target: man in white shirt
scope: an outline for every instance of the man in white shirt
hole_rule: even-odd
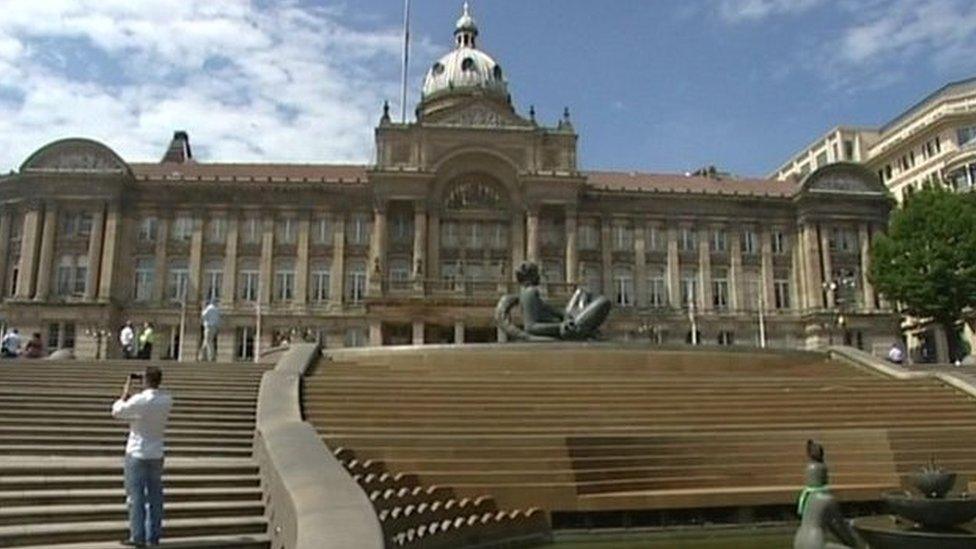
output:
[[[125,481],[129,518],[130,537],[121,543],[125,545],[139,547],[158,545],[160,536],[163,513],[163,496],[162,477],[164,450],[164,437],[166,424],[172,405],[172,397],[159,389],[163,374],[158,367],[148,366],[143,376],[131,373],[124,386],[122,396],[112,404],[112,417],[129,422],[129,431],[125,454]],[[144,380],[145,389],[137,394],[132,394],[132,380]]]
[[[119,339],[123,354],[123,358],[130,359],[134,357],[135,353],[134,345],[135,335],[131,322],[126,322],[119,335]]]
[[[17,329],[13,329],[5,334],[0,343],[0,351],[4,357],[15,358],[20,355],[21,338]]]
[[[201,360],[208,361],[216,361],[216,341],[221,319],[221,314],[219,309],[214,302],[210,302],[204,309],[201,314],[201,321],[203,326],[204,332],[203,342],[199,354]]]

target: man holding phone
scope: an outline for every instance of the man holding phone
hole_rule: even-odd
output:
[[[160,537],[163,514],[163,495],[162,478],[165,428],[172,405],[172,397],[160,389],[162,373],[158,367],[148,366],[143,374],[131,373],[124,385],[121,397],[112,404],[112,417],[129,422],[129,431],[125,455],[124,475],[129,519],[130,537],[121,542],[125,545],[139,547],[158,545]],[[143,385],[143,391],[133,394],[133,385]]]

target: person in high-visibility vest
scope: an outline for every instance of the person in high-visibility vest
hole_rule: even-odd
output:
[[[139,358],[147,360],[151,358],[152,348],[155,341],[155,336],[152,324],[149,322],[145,322],[142,330],[139,336]]]

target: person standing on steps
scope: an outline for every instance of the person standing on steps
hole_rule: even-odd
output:
[[[138,339],[139,343],[139,347],[138,358],[147,360],[151,358],[153,343],[154,345],[155,337],[152,324],[147,321],[144,324]]]
[[[119,335],[119,339],[124,359],[132,359],[135,355],[135,349],[134,345],[135,341],[135,333],[131,322],[127,320]]]
[[[122,541],[123,545],[138,547],[159,545],[163,515],[163,495],[162,476],[164,456],[164,436],[167,422],[172,406],[172,398],[167,392],[160,390],[162,372],[158,367],[148,366],[143,374],[130,374],[124,385],[120,398],[112,404],[111,417],[129,422],[129,432],[125,451],[124,468],[124,479],[129,520],[129,537]],[[133,382],[142,384],[144,388],[141,392],[133,394]]]
[[[203,337],[203,342],[198,354],[199,359],[205,361],[216,361],[216,349],[217,337],[221,320],[221,313],[216,303],[211,300],[201,313],[201,320],[204,332]]]
[[[0,341],[0,351],[5,358],[16,358],[20,355],[21,337],[17,329],[12,329],[3,336],[2,341]]]

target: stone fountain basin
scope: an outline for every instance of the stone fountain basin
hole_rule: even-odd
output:
[[[972,520],[976,515],[976,499],[964,494],[942,498],[921,498],[906,492],[889,492],[882,496],[890,511],[894,514],[929,528],[950,528]]]
[[[851,523],[861,537],[873,549],[973,549],[976,545],[976,525],[966,524],[951,529],[925,530],[911,523],[898,520],[888,514],[855,518]]]

